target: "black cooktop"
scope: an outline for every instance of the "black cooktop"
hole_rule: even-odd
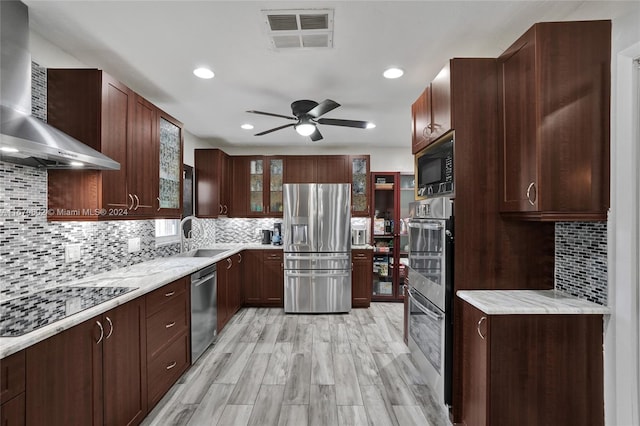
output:
[[[6,301],[0,303],[0,337],[15,337],[20,336],[79,312],[97,305],[136,289],[135,287],[80,287],[62,286],[38,292],[22,297]]]

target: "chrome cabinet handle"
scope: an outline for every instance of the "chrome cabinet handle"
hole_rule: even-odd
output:
[[[166,370],[169,370],[173,368],[178,364],[176,363],[178,362],[174,361],[166,367]]]
[[[159,197],[157,197],[158,205],[157,211],[160,211],[161,209],[160,203],[161,201]]]
[[[140,205],[140,201],[136,193],[135,195],[134,193],[133,197],[134,197],[136,201],[136,206],[135,204],[134,210],[137,210],[138,209]]]
[[[131,205],[129,206],[128,204],[127,206],[129,210],[133,210],[133,208],[135,204],[134,198],[133,198],[132,194],[129,193],[128,196],[131,201]]]
[[[478,322],[477,325],[477,332],[480,337],[484,340],[486,336],[483,335],[480,329],[481,325],[487,318],[484,316],[482,316]]]
[[[103,340],[104,334],[104,329],[102,325],[99,321],[96,321],[96,323],[98,326],[100,330],[100,336],[96,343],[97,344],[98,344]]]
[[[239,265],[242,261],[242,256],[239,252],[238,254],[238,258],[239,258],[238,263]]]
[[[112,321],[109,317],[106,317],[106,321],[109,323],[110,329],[106,337],[105,336],[105,340],[109,338],[112,334],[114,329]]]
[[[219,206],[219,214],[222,214],[223,210],[223,207],[221,203]]]
[[[175,321],[172,322],[165,325],[165,329],[166,327],[167,329],[172,327],[175,326],[176,322],[175,324]]]
[[[227,205],[224,205],[223,212],[223,214],[227,214],[228,213],[228,209]]]
[[[535,189],[535,182],[531,182],[528,187],[526,191],[526,195],[527,199],[531,206],[535,206],[535,201],[537,197],[537,192]],[[531,191],[533,188],[533,199],[532,201],[531,195]]]
[[[227,258],[228,265],[226,269],[230,269],[232,266],[232,262],[231,258]]]
[[[165,293],[165,297],[170,297],[174,295],[175,293],[175,291],[170,291],[172,292]]]

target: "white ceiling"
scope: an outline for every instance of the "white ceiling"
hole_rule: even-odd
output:
[[[410,106],[423,89],[449,59],[455,57],[496,57],[535,22],[583,19],[611,19],[637,9],[637,2],[503,1],[333,1],[45,1],[23,0],[29,7],[31,29],[88,66],[102,69],[185,123],[187,130],[222,147],[274,146],[279,147],[322,144],[328,148],[347,146],[364,153],[368,147],[400,147],[410,149]],[[334,8],[334,36],[332,49],[277,51],[270,47],[261,9],[310,9],[314,8]],[[290,102],[299,99],[311,99],[320,102],[328,97],[343,105],[324,117],[372,121],[378,126],[369,130],[320,125],[324,140],[313,143],[288,128],[257,138],[254,133],[290,123],[284,119],[254,115],[244,112],[251,109],[290,115]],[[405,77],[395,80],[385,80],[381,72],[391,64],[405,69]],[[211,80],[201,80],[193,76],[192,69],[202,65],[210,66],[217,76]],[[254,123],[254,130],[241,130],[240,124]]]

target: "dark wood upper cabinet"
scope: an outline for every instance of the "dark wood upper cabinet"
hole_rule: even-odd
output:
[[[351,211],[352,217],[369,217],[371,214],[371,197],[370,174],[370,155],[351,155],[349,158],[351,191]]]
[[[499,145],[501,158],[500,210],[506,215],[520,219],[541,221],[606,220],[609,203],[610,73],[611,39],[611,21],[584,21],[541,23],[535,24],[498,58],[499,71],[500,129]]]
[[[195,167],[194,166],[195,181],[195,216],[202,218],[216,218],[219,216],[227,216],[229,213],[231,194],[229,188],[230,182],[230,178],[233,174],[232,163],[229,157],[224,151],[217,149],[194,149]]]
[[[182,199],[180,191],[182,186],[182,152],[183,146],[182,123],[172,118],[140,96],[102,71],[95,69],[49,69],[47,77],[47,103],[48,123],[56,127],[120,163],[120,170],[50,170],[48,174],[48,207],[56,213],[48,216],[48,220],[104,220],[163,217],[180,217]],[[175,128],[163,132],[163,118],[170,121]],[[168,198],[172,207],[164,210]]]
[[[314,156],[285,156],[284,161],[284,183],[317,183],[317,172],[314,161]]]
[[[351,183],[351,169],[348,156],[336,155],[329,156],[315,156],[316,178],[316,183]]]
[[[450,67],[448,63],[429,84],[412,105],[411,109],[412,113],[412,154],[416,153],[438,139],[453,128],[452,116]]]

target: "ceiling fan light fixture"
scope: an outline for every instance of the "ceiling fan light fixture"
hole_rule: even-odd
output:
[[[202,79],[210,79],[214,77],[214,72],[208,68],[204,67],[201,67],[194,69],[193,74],[198,77]]]
[[[366,127],[366,129],[372,129],[376,127],[375,123],[369,122],[367,122]]]
[[[303,136],[309,136],[315,132],[316,128],[315,124],[307,122],[301,122],[303,123],[296,124],[294,127],[297,133]]]
[[[395,79],[401,77],[404,73],[404,71],[400,68],[394,67],[392,67],[387,69],[383,72],[383,76],[388,79]]]

